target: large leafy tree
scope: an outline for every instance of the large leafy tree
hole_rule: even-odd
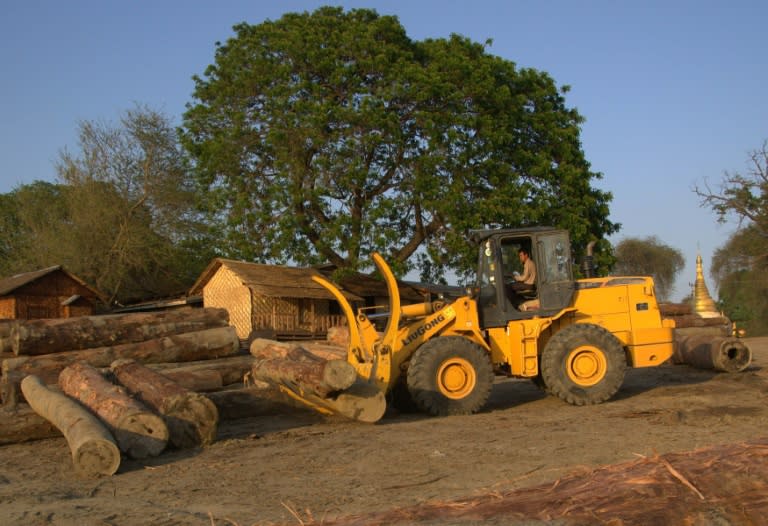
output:
[[[485,46],[453,34],[449,39],[410,40],[396,17],[379,15],[373,10],[324,7],[311,13],[291,14],[258,25],[238,24],[233,38],[216,48],[215,61],[195,82],[194,101],[189,104],[183,120],[183,142],[193,157],[210,214],[222,227],[221,249],[229,255],[254,260],[311,264],[328,261],[342,268],[361,268],[372,250],[383,252],[398,272],[408,270],[418,252],[433,277],[448,267],[460,270],[473,266],[475,259],[465,240],[466,229],[550,224],[569,229],[578,248],[619,228],[608,220],[609,194],[590,185],[602,175],[591,171],[580,145],[581,116],[565,104],[564,93],[546,73],[527,69],[488,53]]]
[[[8,225],[0,237],[0,251],[8,255],[3,264],[4,275],[60,264],[106,293],[111,301],[127,302],[182,293],[189,287],[213,254],[204,225],[195,211],[196,198],[184,154],[168,117],[142,105],[123,113],[118,125],[89,121],[80,123],[78,131],[79,147],[76,152],[62,151],[56,167],[59,179],[57,184],[39,182],[22,186],[1,197],[9,206],[0,216],[3,226]]]
[[[710,207],[717,215],[719,221],[736,220],[738,228],[722,248],[718,249],[713,259],[712,274],[718,284],[719,296],[725,312],[733,319],[743,323],[750,334],[768,334],[768,251],[768,141],[764,141],[761,148],[750,151],[746,173],[726,172],[718,185],[714,188],[706,183],[693,189],[702,200],[702,205]]]
[[[643,238],[625,238],[618,242],[614,250],[616,261],[613,273],[619,275],[644,275],[653,276],[657,294],[661,300],[667,300],[674,289],[675,278],[685,266],[685,260],[681,251],[662,242],[654,236]]]

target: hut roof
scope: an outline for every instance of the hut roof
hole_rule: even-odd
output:
[[[24,286],[34,282],[52,273],[59,272],[76,282],[91,292],[98,298],[104,302],[106,296],[102,293],[89,285],[81,279],[67,271],[60,265],[53,266],[38,270],[14,275],[9,277],[0,279],[0,295],[7,295]]]
[[[237,276],[243,284],[256,293],[269,297],[324,299],[335,299],[324,287],[312,280],[312,276],[324,277],[321,273],[312,268],[302,268],[274,265],[259,264],[220,258],[216,258],[207,266],[190,291],[190,295],[201,294],[203,288],[213,276],[221,267],[225,267]],[[348,292],[342,291],[345,297],[351,301],[360,301],[363,299]]]

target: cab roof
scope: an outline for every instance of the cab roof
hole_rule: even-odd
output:
[[[549,226],[535,226],[531,227],[496,229],[470,229],[468,235],[469,239],[475,243],[479,243],[491,237],[510,236],[523,237],[552,232],[559,232],[564,230]]]

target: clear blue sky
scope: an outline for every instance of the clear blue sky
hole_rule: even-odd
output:
[[[381,14],[397,15],[411,38],[444,37],[456,32],[477,41],[494,40],[488,51],[523,66],[546,71],[559,83],[572,86],[566,102],[587,118],[582,130],[583,149],[594,170],[605,174],[597,186],[614,194],[610,218],[624,227],[614,238],[655,236],[683,252],[687,262],[672,299],[683,298],[695,276],[695,257],[699,251],[708,270],[712,254],[727,238],[733,227],[717,225],[714,213],[701,207],[691,187],[706,180],[719,183],[725,170],[745,172],[748,151],[758,148],[768,136],[768,48],[765,30],[768,13],[767,1],[566,1],[550,0],[508,1],[402,0],[360,2],[185,0],[84,1],[0,0],[0,194],[37,179],[55,181],[54,163],[63,147],[77,151],[76,131],[79,120],[113,121],[137,102],[162,111],[179,121],[193,89],[192,77],[213,61],[215,43],[231,37],[233,24],[243,21],[256,24],[291,11],[310,11],[324,4],[374,8]]]

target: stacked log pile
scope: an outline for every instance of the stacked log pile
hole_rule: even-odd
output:
[[[661,304],[660,309],[663,317],[674,320],[676,325],[675,334],[675,349],[671,363],[688,365],[698,368],[730,373],[744,371],[752,362],[752,351],[744,341],[732,335],[732,322],[724,316],[710,317],[703,317],[694,312],[690,304]]]
[[[178,448],[204,446],[214,441],[219,420],[279,413],[297,408],[337,414],[365,422],[377,421],[385,410],[384,396],[371,384],[359,381],[353,367],[346,362],[344,349],[330,342],[306,342],[301,347],[270,340],[256,340],[249,355],[240,342],[223,309],[190,309],[150,314],[128,314],[49,320],[22,320],[7,324],[0,338],[4,350],[0,356],[0,396],[3,406],[0,412],[0,444],[66,435],[76,461],[78,445],[61,430],[69,423],[58,421],[44,407],[61,403],[62,395],[99,419],[121,452],[132,459],[158,455],[169,444]],[[80,466],[78,471],[95,474],[94,469]],[[89,429],[100,445],[100,433]],[[44,400],[29,400],[30,395]]]
[[[210,443],[214,437],[218,416],[210,400],[205,400],[211,410],[206,416],[205,430],[197,440],[174,440],[167,427],[167,421],[179,422],[178,416],[171,411],[170,416],[141,400],[138,386],[126,387],[109,368],[115,361],[128,359],[165,371],[147,377],[152,386],[141,386],[145,391],[162,384],[168,397],[178,399],[182,391],[189,393],[189,399],[199,396],[194,391],[220,388],[226,384],[240,382],[250,369],[252,358],[243,354],[234,328],[229,325],[226,310],[205,308],[153,313],[125,314],[44,320],[21,320],[0,324],[7,327],[0,339],[2,344],[0,390],[3,406],[0,410],[0,444],[66,435],[48,413],[34,409],[44,407],[43,400],[30,400],[29,395],[45,398],[45,406],[56,403],[59,396],[65,396],[98,418],[115,438],[120,450],[135,459],[158,454],[168,441],[179,448]],[[34,378],[35,384],[25,390],[22,385],[26,378]]]

